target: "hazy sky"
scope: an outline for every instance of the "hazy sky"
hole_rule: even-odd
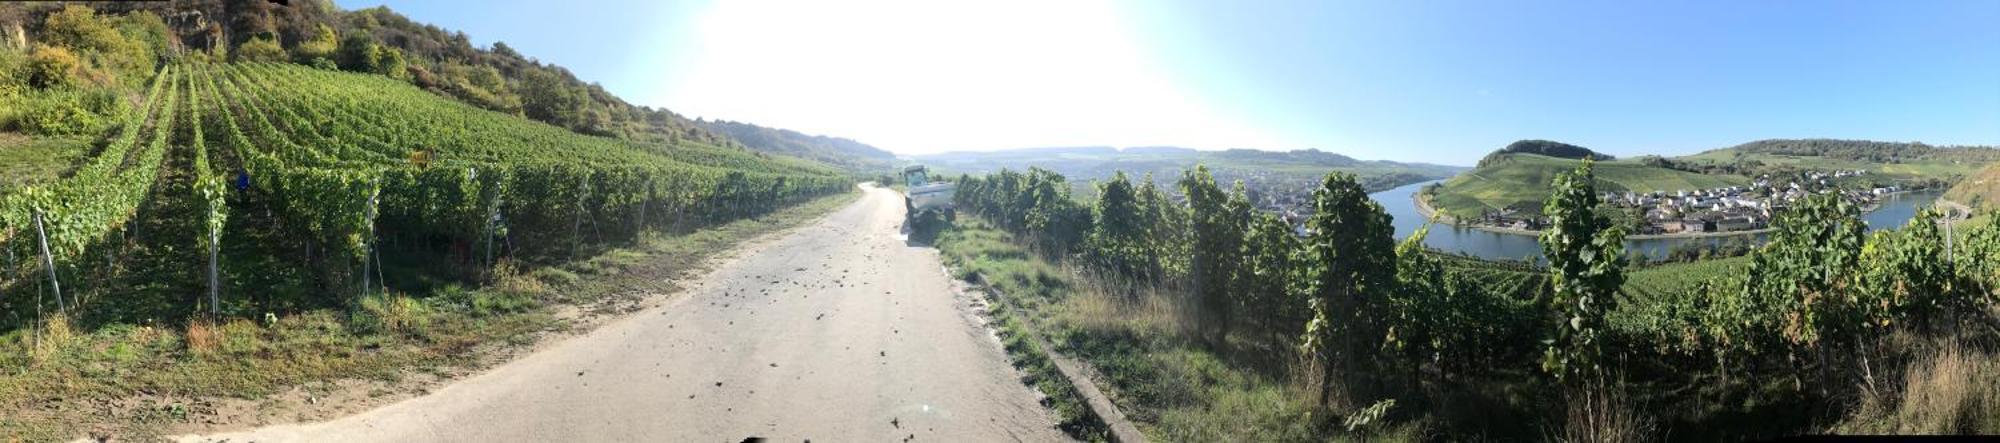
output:
[[[1546,137],[1618,154],[1689,153],[1762,138],[1832,137],[1956,144],[2000,144],[2000,1],[1431,2],[1401,1],[1020,0],[964,2],[943,0],[451,1],[388,2],[414,19],[468,32],[476,44],[504,41],[526,55],[564,66],[634,103],[664,107],[692,117],[719,118],[852,138],[900,153],[1084,145],[1289,149],[1313,147],[1363,158],[1464,164],[1515,139]],[[338,1],[345,9],[373,6],[381,0]]]

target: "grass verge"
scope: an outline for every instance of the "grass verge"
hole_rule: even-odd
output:
[[[1058,352],[1089,364],[1098,385],[1148,439],[1168,441],[1318,441],[1347,439],[1418,440],[1427,430],[1422,422],[1363,425],[1350,432],[1318,429],[1308,397],[1286,376],[1289,350],[1240,347],[1235,351],[1217,351],[1197,343],[1175,297],[1165,294],[1150,294],[1131,299],[1115,297],[1075,270],[1040,256],[977,216],[961,213],[955,225],[940,233],[936,243],[945,261],[961,279],[977,278],[1007,296],[994,300],[993,310],[1012,355],[1018,346],[1033,352],[1032,341],[1010,338],[1035,333]],[[1067,411],[1089,411],[1080,397],[1035,383],[1050,399],[1066,426],[1076,416]],[[1033,381],[1059,376],[1043,356],[1015,356],[1017,362],[1032,373],[1048,373]],[[1100,432],[1078,436],[1096,439]]]
[[[364,296],[346,309],[321,309],[210,322],[115,324],[81,332],[58,316],[0,335],[0,412],[0,435],[31,441],[69,440],[84,435],[140,441],[227,423],[202,423],[217,416],[215,399],[260,399],[302,385],[353,379],[393,381],[417,374],[440,374],[497,363],[496,355],[534,343],[541,333],[572,328],[578,324],[560,313],[573,308],[589,313],[617,313],[649,295],[675,291],[672,280],[702,271],[706,259],[751,239],[807,223],[860,197],[856,192],[821,198],[754,219],[746,219],[683,234],[649,236],[638,243],[560,264],[529,268],[502,263],[491,283],[477,288],[445,284],[418,294],[392,293]]]

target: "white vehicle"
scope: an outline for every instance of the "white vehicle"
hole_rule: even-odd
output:
[[[907,217],[914,220],[927,211],[938,211],[948,220],[955,218],[955,205],[954,200],[956,184],[948,182],[931,182],[928,177],[926,167],[915,164],[904,169],[902,175],[908,189],[905,194]]]

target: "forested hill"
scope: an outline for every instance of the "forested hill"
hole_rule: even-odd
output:
[[[1506,154],[1525,153],[1565,159],[1575,159],[1612,160],[1613,156],[1602,154],[1580,146],[1548,140],[1519,140],[1481,159],[1478,166],[1486,166],[1489,162]]]
[[[889,168],[896,158],[894,154],[867,144],[844,138],[805,134],[790,130],[759,126],[754,124],[721,120],[697,120],[698,125],[710,131],[723,134],[753,149],[821,161],[844,166],[859,170],[879,170]]]
[[[1704,152],[1698,156],[1713,157],[1719,154],[1769,155],[1803,157],[1820,157],[1832,159],[1881,163],[1893,163],[1928,160],[1955,161],[1967,161],[1981,164],[2000,160],[2000,150],[1990,146],[1963,146],[1941,147],[1928,145],[1920,142],[1891,142],[1860,140],[1819,139],[1770,139],[1749,142],[1726,148]]]
[[[92,2],[87,5],[108,16],[137,11],[149,11],[165,33],[154,44],[162,56],[193,56],[219,61],[248,62],[286,62],[322,68],[381,74],[478,107],[544,122],[580,133],[638,141],[672,144],[682,141],[788,155],[796,153],[764,144],[742,143],[671,110],[631,104],[594,83],[582,80],[561,66],[544,63],[497,41],[488,47],[475,47],[466,33],[414,21],[383,6],[343,12],[327,0],[264,1],[260,0],[186,0],[169,2]],[[49,17],[64,9],[61,3],[0,3],[0,28],[10,40],[20,35],[30,42],[49,31]]]

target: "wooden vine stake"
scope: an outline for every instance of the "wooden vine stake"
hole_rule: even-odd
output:
[[[207,275],[208,279],[208,289],[211,315],[219,317],[219,234],[219,230],[211,228],[209,234],[209,251]]]

